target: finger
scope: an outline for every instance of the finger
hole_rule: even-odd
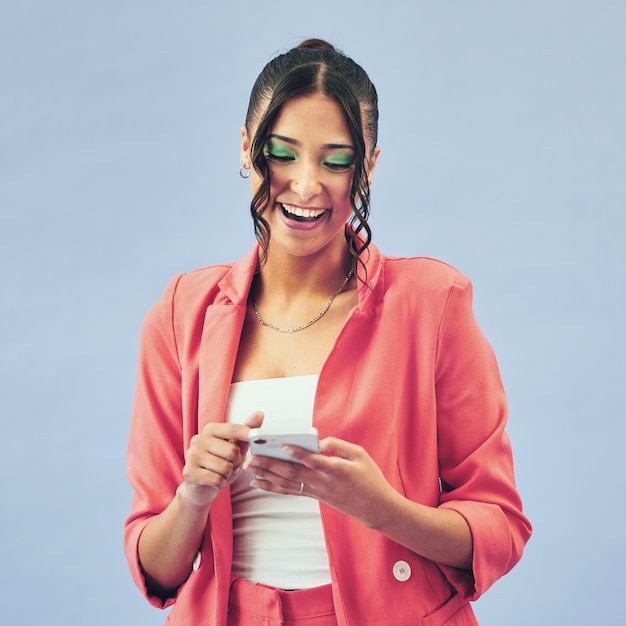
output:
[[[190,448],[186,456],[185,468],[189,471],[193,471],[195,467],[200,470],[206,470],[220,474],[226,478],[229,478],[233,472],[238,472],[242,464],[242,456],[236,444],[220,441],[222,440],[214,440],[209,450],[196,445]]]
[[[225,487],[234,470],[233,464],[223,459],[211,456],[208,456],[199,463],[187,463],[184,467],[182,472],[184,481],[195,485],[210,486],[219,489]]]
[[[199,465],[200,468],[212,473],[219,474],[227,480],[236,472],[238,471],[240,464],[223,458],[212,455],[204,457]]]
[[[229,461],[233,461],[240,460],[241,456],[241,451],[237,442],[220,438],[216,436],[208,435],[195,435],[192,439],[186,456],[194,455],[196,459],[200,459],[207,454],[211,454]]]
[[[257,428],[261,426],[263,422],[264,418],[264,413],[260,411],[255,411],[244,421],[244,425],[250,428]]]
[[[362,452],[362,447],[334,437],[328,437],[320,441],[319,448],[321,454],[338,457],[348,460],[353,460],[359,457]]]
[[[249,442],[248,438],[250,429],[254,428],[258,428],[262,425],[264,418],[264,414],[260,411],[256,411],[249,416],[244,422],[244,426],[248,428],[248,432],[245,441],[240,441],[239,446],[244,457],[246,456],[249,448]]]
[[[258,470],[250,484],[253,487],[269,492],[287,495],[303,495],[312,496],[311,490],[307,493],[305,493],[306,482],[302,481],[295,481],[287,479],[283,477],[264,470]]]
[[[201,434],[235,442],[241,442],[246,443],[248,440],[248,436],[250,429],[250,427],[244,424],[222,423],[208,423],[203,429]]]
[[[283,452],[294,459],[294,461],[311,469],[321,469],[325,460],[320,454],[297,446],[287,445],[282,448]]]
[[[265,456],[253,455],[244,466],[253,470],[255,474],[273,482],[284,484],[289,483],[299,483],[310,477],[311,471],[303,465],[280,460]]]

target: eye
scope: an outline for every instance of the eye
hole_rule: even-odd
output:
[[[264,153],[265,157],[270,160],[279,163],[287,163],[295,160],[297,156],[293,151],[283,146],[272,144],[268,144],[265,148]]]
[[[323,165],[329,169],[333,171],[346,171],[352,168],[354,164],[354,157],[351,155],[335,155],[327,157],[323,162]]]

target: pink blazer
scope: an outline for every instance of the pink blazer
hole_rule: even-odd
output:
[[[472,531],[474,550],[472,571],[458,570],[429,561],[322,503],[320,507],[331,571],[333,594],[340,625],[475,624],[469,604],[518,562],[531,531],[515,486],[511,450],[505,427],[507,408],[496,360],[473,315],[470,280],[449,266],[428,258],[385,258],[372,244],[367,258],[367,284],[359,287],[359,305],[352,310],[320,372],[313,419],[321,438],[332,435],[364,446],[396,490],[415,502],[457,510],[467,521]],[[207,423],[223,421],[257,253],[256,247],[238,263],[205,268],[176,277],[146,317],[142,330],[136,391],[128,447],[127,472],[134,491],[132,511],[125,524],[125,550],[135,582],[154,606],[173,606],[167,624],[226,625],[232,554],[232,519],[229,491],[222,492],[211,509],[198,565],[173,598],[165,600],[149,596],[137,556],[137,544],[144,526],[167,506],[181,481],[184,453],[192,436]]]

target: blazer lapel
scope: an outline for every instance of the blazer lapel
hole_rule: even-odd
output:
[[[219,283],[219,294],[206,310],[202,334],[199,358],[198,403],[198,432],[202,430],[208,422],[224,422],[229,392],[242,330],[245,319],[248,296],[258,257],[258,245],[252,251],[235,264]]]

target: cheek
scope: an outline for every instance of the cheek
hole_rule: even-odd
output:
[[[340,203],[350,203],[350,199],[352,183],[352,176],[347,176],[344,178],[337,177],[328,183],[327,188],[333,197],[335,202]]]
[[[250,178],[250,182],[252,197],[254,197],[259,190],[262,184],[263,180],[256,170],[252,169]]]
[[[271,166],[269,171],[270,185],[270,197],[274,197],[286,182],[280,174],[280,170],[272,169]],[[262,177],[256,170],[252,170],[250,180],[253,197],[260,188],[263,181]]]

